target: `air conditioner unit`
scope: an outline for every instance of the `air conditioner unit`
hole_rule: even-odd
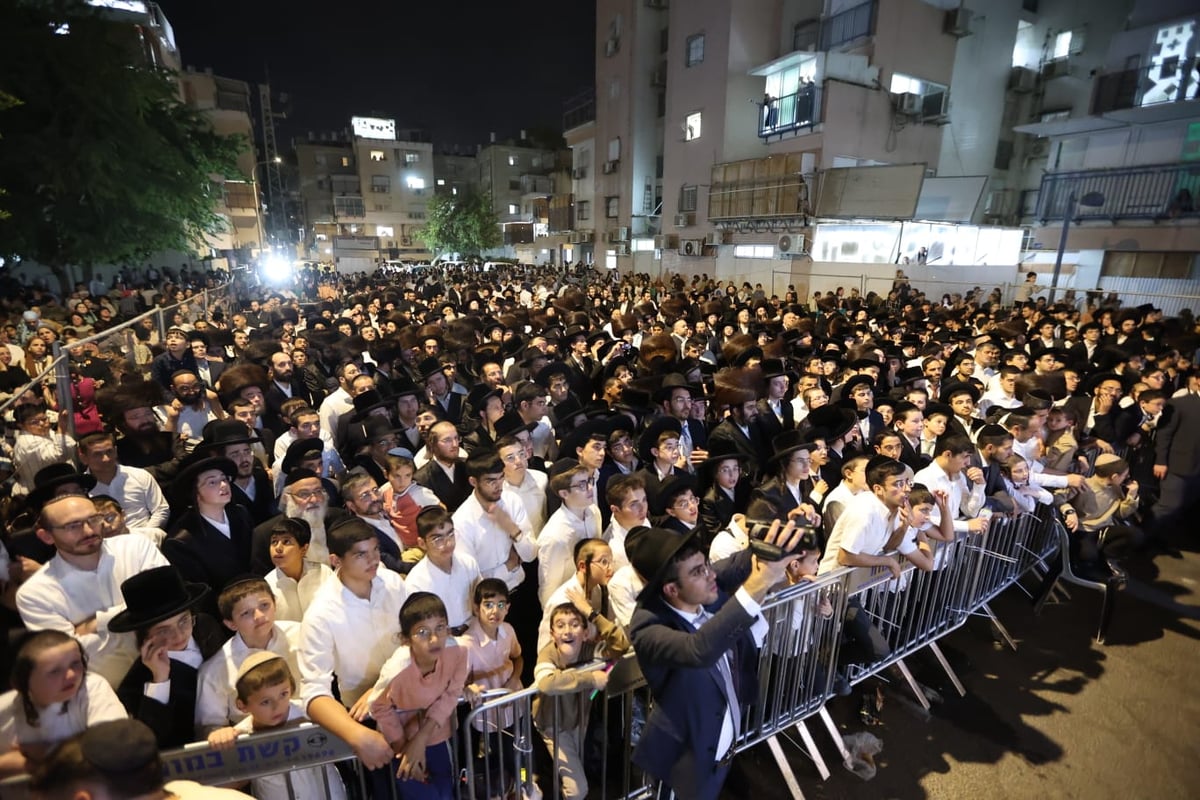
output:
[[[616,255],[626,256],[630,254],[630,247],[628,243],[618,243],[614,248]]]
[[[962,38],[971,35],[970,24],[973,10],[961,7],[960,8],[946,10],[943,21],[943,32],[956,38]]]
[[[630,228],[623,226],[616,229],[617,241],[629,241],[630,237]]]
[[[590,231],[586,231],[579,234],[579,243],[592,243],[594,240],[594,232]]]
[[[699,256],[703,255],[703,250],[705,243],[703,239],[687,239],[681,241],[678,248],[679,254],[686,256]]]
[[[610,230],[606,232],[605,237],[606,242],[612,244],[618,243],[620,240],[617,234],[617,230]]]
[[[674,219],[675,227],[691,227],[694,223],[694,215],[690,212],[683,212],[676,215]]]
[[[402,236],[401,239],[401,246],[408,247],[413,246],[413,241],[412,237],[408,236]]]
[[[921,95],[914,93],[897,93],[892,95],[896,113],[911,116],[918,116],[921,112]]]
[[[725,233],[722,231],[712,231],[707,234],[705,241],[706,245],[715,246],[725,244]]]
[[[611,174],[616,172],[619,166],[619,161],[614,159],[604,162],[602,169],[603,174]]]
[[[1042,64],[1040,73],[1043,81],[1047,81],[1070,76],[1071,72],[1069,59],[1065,58],[1062,58],[1046,62]]]
[[[619,40],[616,38],[611,38],[606,41],[605,52],[606,57],[612,57],[619,51]]]
[[[678,245],[678,237],[673,234],[661,234],[654,237],[654,248],[657,250],[676,249]]]
[[[804,255],[804,236],[796,234],[783,234],[778,237],[777,244],[777,248],[779,255],[784,257]]]
[[[1039,158],[1045,157],[1048,154],[1050,142],[1049,138],[1038,138],[1030,141],[1027,151],[1028,157]]]
[[[1037,77],[1037,73],[1034,70],[1023,67],[1015,67],[1010,71],[1007,88],[1011,92],[1019,94],[1029,93],[1035,89]]]
[[[944,119],[948,112],[948,91],[939,91],[926,94],[921,96],[921,119],[925,121],[939,121]]]
[[[572,174],[572,179],[580,180],[586,178],[587,173],[586,168],[580,167],[573,169]]]

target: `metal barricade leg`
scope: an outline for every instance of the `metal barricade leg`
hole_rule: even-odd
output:
[[[960,696],[965,696],[965,689],[957,675],[950,665],[944,654],[936,641],[929,643],[930,648]]]
[[[896,667],[904,677],[914,695],[915,695],[922,707],[928,712],[930,708],[930,701],[926,696],[920,684],[916,680],[903,659],[897,659],[894,663]]]
[[[769,748],[793,800],[803,800],[803,794],[795,775],[780,745],[776,736],[771,736],[766,741]],[[809,746],[811,747],[811,737],[808,737]],[[803,727],[802,722],[798,727]]]
[[[822,706],[818,712],[821,719],[825,725],[830,737],[834,741],[839,753],[844,761],[849,760],[850,754],[845,746],[843,738],[826,707]]]
[[[831,773],[809,730],[805,721],[801,721],[796,724],[795,728],[803,743],[804,749],[816,767],[820,776],[823,781],[829,778]]]
[[[1005,627],[991,609],[989,603],[984,602],[980,608],[990,620],[1007,644],[1013,651],[1017,651],[1017,645]]]

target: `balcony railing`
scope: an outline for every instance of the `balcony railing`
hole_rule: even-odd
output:
[[[820,121],[821,103],[821,88],[815,84],[806,84],[795,93],[777,98],[770,98],[759,107],[759,137],[768,140],[773,136],[780,136],[805,128],[811,128]]]
[[[1091,113],[1098,115],[1113,111],[1159,105],[1166,103],[1193,101],[1200,99],[1200,82],[1197,78],[1197,72],[1200,68],[1200,58],[1186,59],[1169,59],[1158,65],[1103,74],[1097,78]]]
[[[826,51],[862,37],[870,36],[874,30],[877,0],[871,0],[821,20],[820,49]]]
[[[1080,205],[1073,211],[1073,220],[1166,219],[1200,216],[1200,164],[1192,165],[1177,164],[1146,167],[1055,173],[1044,175],[1041,184],[1037,214],[1039,221],[1061,220],[1072,208],[1072,194],[1077,199],[1094,192],[1103,195],[1103,203],[1096,207]]]

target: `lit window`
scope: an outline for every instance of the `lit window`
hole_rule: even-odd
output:
[[[508,214],[515,215],[519,213],[519,206],[516,204],[508,204]]]
[[[518,157],[515,155],[508,155],[508,166],[518,166]]]
[[[378,225],[376,228],[376,235],[383,237],[394,237],[394,226],[386,226]]]
[[[692,141],[700,138],[701,134],[702,112],[695,112],[686,116],[685,125],[685,141]]]
[[[769,259],[775,257],[775,248],[771,245],[736,245],[734,248],[734,254],[735,258],[748,258]]]
[[[350,167],[350,157],[344,155],[341,159],[341,166],[346,167]]]
[[[424,178],[413,176],[409,176],[406,180],[406,184],[410,190],[422,190],[426,187],[426,182]]]
[[[1065,58],[1070,55],[1071,49],[1072,31],[1065,31],[1058,33],[1055,37],[1052,58],[1057,59]]]
[[[638,238],[631,241],[631,250],[634,252],[646,252],[655,250],[654,243],[655,243],[653,238]]]
[[[453,186],[451,192],[454,197],[458,194],[458,188]]]
[[[691,67],[702,62],[704,58],[704,54],[705,38],[703,34],[697,34],[687,38],[686,43],[686,66]]]
[[[382,150],[371,150],[370,153],[370,160],[373,162],[382,162],[386,161],[386,153]]]
[[[406,165],[410,165],[418,163],[420,160],[420,155],[418,152],[406,151],[404,154],[404,161]]]
[[[607,269],[618,269],[617,258],[617,253],[615,249],[607,249],[605,256],[605,265]]]
[[[446,182],[445,179],[438,179],[437,181],[437,185],[440,186],[444,186]]]

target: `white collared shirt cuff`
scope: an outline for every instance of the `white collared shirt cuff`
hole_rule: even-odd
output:
[[[169,702],[171,682],[169,678],[165,681],[161,682],[146,682],[144,685],[144,695],[165,705]]]

